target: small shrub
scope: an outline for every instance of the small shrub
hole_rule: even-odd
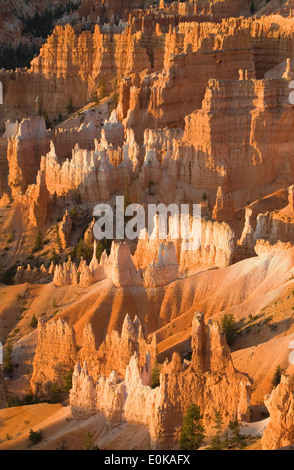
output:
[[[41,442],[43,438],[42,433],[42,431],[36,431],[36,432],[31,429],[29,435],[29,439],[33,445],[35,445]]]
[[[29,394],[27,395],[26,395],[24,399],[24,403],[27,405],[33,404],[34,403],[34,399],[33,395]]]
[[[226,314],[222,317],[221,324],[222,330],[226,337],[227,342],[229,346],[232,346],[236,338],[237,332],[237,325],[233,315],[231,314]]]
[[[272,386],[275,388],[276,387],[280,384],[282,375],[284,371],[281,367],[282,366],[278,365],[275,372],[272,382]]]
[[[78,216],[78,211],[77,206],[75,206],[71,209],[70,214],[71,218],[74,219]]]
[[[16,407],[20,405],[21,403],[19,398],[17,398],[19,397],[15,395],[11,397],[10,397],[7,402],[7,407],[10,408]]]
[[[158,387],[160,384],[160,372],[159,368],[158,363],[156,360],[152,371],[152,387],[153,389]]]
[[[38,323],[38,321],[35,315],[33,315],[33,316],[30,323],[31,328],[35,329],[37,327]]]
[[[94,450],[100,450],[98,446],[95,445],[94,447],[93,442],[93,436],[91,432],[88,432],[85,437],[83,442],[83,446],[82,450],[87,450],[85,451]]]
[[[9,373],[10,372],[12,372],[14,366],[12,360],[11,355],[13,348],[12,344],[10,343],[9,342],[6,346],[3,359],[3,363],[5,371]]]
[[[72,387],[72,379],[73,371],[69,371],[64,377],[64,381],[63,390],[64,391],[67,393],[69,393]]]
[[[242,441],[242,437],[240,432],[241,428],[241,423],[237,417],[236,418],[230,421],[229,424],[229,428],[232,434],[232,438],[230,440],[230,444],[236,447],[238,447],[241,445]]]
[[[53,383],[50,389],[50,403],[55,404],[55,403],[59,403],[61,400],[61,392],[56,383]]]
[[[14,235],[12,234],[10,234],[7,240],[7,243],[12,243],[14,240]]]
[[[34,246],[32,252],[34,253],[40,251],[43,247],[44,243],[42,231],[41,233],[40,229],[36,238]]]
[[[55,449],[57,450],[62,451],[68,450],[68,448],[66,440],[62,437],[61,443],[57,445],[59,446]]]
[[[13,285],[14,283],[14,278],[17,271],[17,265],[13,265],[4,272],[0,278],[0,283],[7,285]],[[4,250],[7,251],[6,248],[9,250],[9,247],[4,248],[6,249]]]

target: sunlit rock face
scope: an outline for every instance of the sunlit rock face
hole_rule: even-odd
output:
[[[150,432],[151,444],[154,449],[162,449],[172,448],[179,437],[178,433],[181,426],[183,414],[191,402],[199,404],[204,413],[206,426],[211,425],[212,408],[220,410],[226,421],[237,414],[242,419],[247,418],[249,399],[250,381],[247,376],[236,371],[233,365],[229,349],[224,338],[217,324],[204,325],[203,315],[195,314],[192,327],[192,343],[193,353],[191,363],[183,365],[179,356],[175,353],[171,362],[165,364],[160,376],[160,386],[155,389],[151,389],[151,366],[150,355],[147,354],[145,367],[140,367],[137,353],[132,357],[126,371],[124,381],[113,371],[106,379],[103,375],[95,382],[88,372],[86,363],[82,366],[76,365],[73,378],[73,387],[70,394],[72,413],[79,419],[84,419],[99,411],[104,412],[110,424],[116,425],[123,420],[148,424]],[[213,399],[208,401],[207,393]],[[227,399],[224,399],[224,388],[226,395]]]
[[[293,385],[290,380],[290,376],[282,376],[281,382],[271,393],[265,397],[265,404],[270,414],[270,422],[264,432],[262,439],[262,445],[264,450],[273,450],[288,446],[294,443],[294,426],[293,422],[294,416],[294,400]]]
[[[184,417],[191,403],[200,405],[208,440],[215,434],[215,412],[222,414],[224,434],[233,418],[248,422],[266,404],[271,420],[256,426],[264,437],[253,445],[270,450],[293,444],[293,369],[289,354],[293,340],[294,218],[294,168],[293,109],[294,51],[293,0],[207,0],[159,2],[148,0],[85,0],[59,19],[27,69],[0,70],[3,95],[0,111],[0,326],[0,341],[12,344],[15,367],[8,381],[0,382],[0,407],[5,405],[5,385],[12,397],[26,398],[25,381],[40,400],[48,400],[73,375],[70,401],[72,434],[66,429],[66,440],[89,424],[77,422],[97,414],[106,421],[103,446],[113,442],[113,427],[124,423],[144,429],[153,449],[177,449]],[[104,202],[113,212],[112,228],[117,228],[118,197],[124,196],[133,207],[144,209],[144,225],[135,241],[129,236],[100,240],[95,239],[96,205]],[[40,47],[41,39],[23,35],[21,16],[44,10],[46,2],[16,0],[13,5],[5,0],[1,2],[0,43],[17,45],[21,38]],[[165,238],[159,237],[159,214],[150,217],[152,228],[147,230],[149,207],[165,205],[169,232]],[[225,313],[233,316],[237,326],[234,346],[229,347],[221,327]],[[170,204],[177,213],[185,204],[190,235],[186,240],[182,226],[177,237],[171,236],[177,221]],[[277,365],[285,371],[277,388],[271,385]],[[134,448],[132,438],[120,433],[120,448]],[[51,445],[46,423],[55,428],[54,414],[43,424],[47,447]],[[193,224],[194,205],[201,209],[198,234]],[[21,436],[1,441],[0,447],[19,445]],[[20,422],[27,408],[20,407]],[[59,413],[58,432],[63,440]],[[160,375],[159,383],[154,384],[154,375]],[[131,216],[125,214],[125,229]],[[55,0],[48,7],[61,4]]]
[[[6,132],[8,132],[8,138],[7,157],[9,169],[8,182],[13,196],[24,193],[29,184],[35,184],[37,174],[40,167],[40,158],[42,154],[46,154],[49,149],[49,145],[50,141],[49,134],[46,129],[45,120],[42,118],[34,118],[25,119],[20,123],[15,125],[13,129],[9,126]]]
[[[96,341],[91,324],[86,324],[83,331],[83,340],[81,349],[77,349],[76,335],[74,329],[65,321],[60,319],[46,323],[40,319],[38,326],[38,343],[33,365],[33,374],[31,380],[31,385],[33,392],[40,396],[45,395],[50,396],[50,389],[53,383],[62,388],[65,375],[74,370],[74,364],[78,361],[87,362],[88,371],[95,380],[101,375],[109,375],[114,369],[121,377],[125,376],[127,368],[132,357],[136,353],[138,363],[142,368],[145,364],[146,353],[150,359],[150,365],[153,366],[157,357],[157,349],[156,340],[154,336],[151,341],[147,341],[140,321],[137,316],[133,322],[127,314],[120,333],[114,330],[106,337],[104,342],[97,348]],[[20,269],[18,275],[22,275]],[[26,275],[28,280],[28,269]]]

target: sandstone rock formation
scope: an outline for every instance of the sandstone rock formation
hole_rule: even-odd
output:
[[[40,316],[40,305],[50,303],[53,290],[63,306],[59,312],[47,312],[59,316],[57,322],[41,320],[31,382],[33,392],[41,396],[63,387],[64,376],[74,369],[71,405],[74,417],[82,419],[102,410],[110,426],[125,422],[148,425],[153,449],[170,449],[177,445],[184,415],[192,401],[201,407],[208,436],[212,435],[215,411],[220,411],[226,428],[231,418],[248,418],[250,379],[235,369],[229,349],[218,325],[192,312],[202,309],[206,318],[232,313],[240,328],[234,353],[239,369],[255,377],[254,404],[259,404],[270,386],[274,367],[280,362],[283,369],[288,358],[288,335],[292,335],[294,204],[294,158],[292,84],[294,77],[294,0],[202,0],[154,2],[150,0],[83,0],[77,10],[57,19],[50,34],[28,68],[0,71],[0,84],[3,88],[3,105],[0,95],[0,208],[1,230],[0,236],[1,282],[11,282],[10,275],[18,265],[13,286],[0,285],[3,301],[0,305],[0,338],[12,338],[20,367],[13,374],[18,375],[32,355],[34,332],[27,337],[28,316],[18,317],[19,297],[26,288],[28,311]],[[127,193],[129,202],[144,207],[147,222],[150,205],[173,204],[180,210],[184,204],[189,215],[190,238],[186,240],[183,231],[173,237],[176,222],[173,211],[168,210],[169,236],[160,239],[158,214],[153,220],[152,239],[141,227],[139,240],[115,239],[102,255],[93,232],[98,202],[108,203],[116,214],[116,197]],[[293,442],[293,392],[291,382],[285,379],[265,400],[272,418],[263,436],[263,448],[277,448]],[[32,15],[36,1],[15,0],[15,10],[7,0],[1,2],[0,43],[18,44],[22,34],[20,12]],[[160,387],[151,389],[152,370],[156,357],[172,359],[161,365]],[[37,229],[46,235],[46,248],[31,252]],[[87,247],[87,259],[70,258],[80,239]],[[192,359],[182,361],[180,354],[190,348],[192,318]],[[202,209],[195,232],[192,213],[196,204]],[[48,268],[50,255],[60,259]],[[45,0],[39,0],[40,12],[47,6]],[[88,248],[93,245],[93,257],[89,263]],[[284,350],[277,353],[283,335]],[[51,238],[55,225],[57,241]],[[78,205],[77,216],[70,210]],[[42,39],[31,39],[40,46]],[[61,2],[53,0],[52,8]]]
[[[182,104],[181,119],[200,105],[208,78],[237,78],[240,70],[254,70],[254,61],[259,69],[258,78],[263,77],[264,73],[291,56],[291,19],[279,16],[245,19],[225,19],[221,24],[221,31],[214,21],[221,21],[229,10],[233,17],[237,12],[248,13],[248,3],[225,1],[183,4],[177,3],[158,14],[137,12],[127,14],[124,22],[119,26],[99,26],[96,20],[103,21],[98,13],[94,22],[92,31],[83,31],[83,23],[75,31],[72,25],[57,26],[42,48],[39,56],[33,59],[29,71],[1,72],[0,79],[7,91],[5,95],[5,104],[12,106],[19,104],[35,108],[36,98],[41,97],[43,110],[56,116],[60,111],[65,112],[72,100],[73,107],[82,108],[97,90],[108,92],[117,77],[118,81],[124,76],[145,71],[160,71],[164,65],[166,70],[159,82],[159,92],[151,93],[151,101],[155,100],[150,109],[151,117],[158,106],[163,110],[163,119],[173,123],[180,118],[174,115],[172,103],[176,96],[173,90],[169,91],[171,83],[175,83],[178,90],[185,84],[191,94],[190,104],[187,96]],[[148,96],[149,77],[143,86],[140,101]],[[193,69],[198,71],[198,80],[192,78],[188,76]],[[137,99],[138,93],[134,88],[131,92],[133,104]],[[162,96],[166,104],[162,105],[155,96]],[[267,53],[267,64],[266,69],[262,58]],[[126,89],[125,101],[130,93],[130,85]],[[250,44],[251,40],[255,51],[253,56]],[[169,108],[170,118],[165,112]],[[170,99],[167,103],[168,94]]]
[[[48,270],[43,264],[39,269],[35,267],[34,269],[29,265],[27,265],[26,269],[22,266],[18,266],[17,271],[14,278],[14,284],[22,284],[27,282],[30,283],[42,283],[42,281],[47,281],[51,278],[53,273],[54,266],[52,262]]]
[[[58,231],[61,243],[62,248],[64,249],[68,246],[70,238],[72,227],[72,219],[69,212],[67,211],[66,211],[61,222],[58,226]]]
[[[55,267],[53,282],[56,286],[62,286],[72,284],[80,285],[82,287],[89,287],[93,283],[108,279],[117,287],[138,286],[143,286],[147,288],[163,286],[175,280],[179,277],[179,268],[176,256],[175,246],[172,244],[159,244],[157,261],[152,261],[143,269],[136,267],[130,253],[130,246],[126,243],[119,243],[113,242],[109,257],[106,252],[103,252],[99,263],[96,257],[96,242],[94,245],[94,251],[92,260],[88,266],[85,260],[82,260],[78,269],[80,273],[80,278],[78,282],[76,265],[72,262],[70,258],[67,262]]]
[[[213,212],[212,217],[217,220],[220,221],[230,221],[234,219],[234,201],[231,193],[228,193],[224,195],[221,187],[219,187],[217,192],[216,203]]]
[[[126,315],[122,328],[121,334],[114,330],[110,334],[106,336],[105,341],[96,349],[94,333],[90,324],[86,325],[84,329],[83,340],[83,346],[80,352],[80,362],[87,362],[89,372],[95,380],[101,375],[108,376],[114,369],[119,376],[124,377],[126,372],[127,367],[132,356],[136,353],[138,357],[138,362],[142,368],[145,364],[145,357],[148,352],[153,366],[157,356],[156,339],[154,335],[151,343],[147,343],[140,320],[136,316],[133,323],[128,315]]]
[[[99,411],[103,411],[111,424],[117,424],[123,420],[134,422],[147,423],[149,427],[152,448],[161,449],[171,448],[178,439],[184,413],[192,402],[197,403],[201,408],[204,415],[205,424],[209,427],[213,422],[214,411],[219,411],[223,416],[224,424],[228,424],[229,419],[237,415],[242,419],[246,417],[248,412],[250,382],[247,376],[235,371],[231,358],[229,349],[224,338],[216,324],[205,326],[202,314],[196,314],[193,321],[192,341],[193,351],[191,364],[183,364],[179,356],[175,354],[171,363],[164,366],[160,376],[160,386],[154,390],[150,389],[151,377],[150,355],[146,355],[146,366],[140,369],[137,355],[133,356],[127,368],[124,382],[113,371],[107,379],[100,377],[96,383],[88,373],[86,364],[81,368],[80,364],[76,365],[73,378],[73,387],[70,394],[72,412],[75,417],[83,419]],[[226,397],[224,401],[224,389]]]
[[[143,274],[145,287],[152,287],[163,286],[168,284],[173,281],[179,277],[179,267],[178,262],[176,256],[176,250],[174,245],[171,243],[165,246],[162,243],[159,247],[158,260],[151,263]]]
[[[293,221],[293,186],[290,186],[287,190],[287,197],[280,202],[275,202],[275,210],[273,211],[262,212],[262,203],[256,203],[246,208],[245,219],[245,223],[241,237],[238,241],[239,246],[246,250],[247,256],[253,253],[254,250],[260,253],[261,247],[266,244],[270,246],[278,243],[291,245],[293,240]],[[286,195],[286,190],[283,191]]]
[[[54,270],[53,281],[54,284],[59,287],[69,285],[69,284],[78,285],[79,280],[78,279],[78,271],[76,265],[76,264],[71,261],[70,257],[66,263],[65,262],[61,265],[56,265]]]
[[[26,193],[24,198],[21,198],[21,201],[25,203],[29,208],[29,219],[32,225],[36,227],[40,226],[44,226],[47,218],[48,213],[49,193],[46,186],[45,177],[44,173],[40,170],[37,175],[36,184],[28,186]]]
[[[291,384],[290,377],[283,375],[280,383],[271,393],[265,397],[265,404],[270,414],[270,422],[264,432],[262,439],[262,445],[264,450],[273,450],[293,444],[294,440],[294,401],[293,384]]]
[[[275,81],[274,87],[272,82],[251,80],[239,81],[220,81],[210,80],[207,88],[201,111],[197,111],[186,118],[186,128],[183,140],[190,143],[190,147],[180,145],[175,158],[177,165],[172,162],[168,171],[171,177],[184,180],[207,192],[218,187],[225,187],[231,194],[232,204],[240,206],[245,203],[250,191],[250,196],[257,199],[261,190],[272,183],[271,171],[277,176],[281,171],[284,179],[284,165],[286,160],[290,170],[292,163],[287,150],[282,147],[275,153],[275,158],[272,165],[267,164],[272,158],[271,147],[276,145],[276,141],[272,141],[272,136],[281,125],[281,132],[277,131],[277,135],[282,135],[282,131],[288,132],[284,126],[284,120],[289,123],[291,110],[288,99],[289,94],[286,83]],[[229,114],[224,110],[223,97],[229,93],[232,97],[236,91],[233,103],[238,103],[238,121],[234,116],[231,106]],[[254,90],[257,96],[258,107],[252,102],[252,107],[243,113],[240,109],[243,102],[245,107],[245,97],[251,94]],[[272,121],[273,113],[277,118],[276,111],[265,97],[268,92],[281,103],[279,118]],[[224,129],[224,122],[226,129],[230,129],[227,134],[216,129]],[[281,188],[271,184],[271,192]],[[285,180],[291,185],[291,178],[285,175]],[[205,140],[207,135],[211,136],[208,146]],[[258,177],[262,168],[262,180]],[[231,142],[231,135],[237,136]],[[238,186],[238,200],[235,195]],[[266,128],[261,124],[266,122]],[[243,142],[238,143],[239,137]],[[238,129],[234,126],[238,122]],[[195,170],[200,166],[201,170]],[[245,129],[250,130],[248,134]]]
[[[103,267],[107,278],[111,279],[114,285],[118,287],[121,286],[142,285],[142,278],[140,274],[136,269],[131,258],[129,246],[125,243],[118,244],[113,241],[111,252],[108,258],[105,252],[101,259],[101,263]]]
[[[107,149],[103,148],[96,140],[95,150],[79,149],[78,143],[73,150],[71,159],[66,159],[64,163],[59,163],[53,143],[50,152],[45,157],[42,157],[41,166],[45,173],[46,177],[46,183],[50,194],[65,195],[72,198],[75,193],[78,190],[83,200],[94,202],[104,201],[109,199],[111,194],[125,187],[125,183],[128,177],[128,172],[127,168],[123,163],[116,167],[112,166],[108,158]]]
[[[47,153],[49,149],[49,136],[46,130],[45,120],[38,117],[36,118],[25,119],[19,124],[17,124],[15,134],[8,137],[7,157],[9,168],[8,184],[10,185],[13,196],[24,193],[29,184],[34,184],[38,172],[40,168],[40,163],[41,155]]]
[[[72,371],[77,360],[87,361],[90,374],[96,379],[101,375],[109,375],[114,369],[123,378],[130,360],[136,352],[140,366],[145,365],[145,357],[148,352],[152,366],[158,356],[155,336],[150,343],[146,340],[140,320],[136,317],[133,322],[127,314],[123,324],[121,334],[114,330],[108,335],[100,346],[96,348],[96,342],[92,327],[87,323],[84,328],[82,349],[78,350],[76,342],[75,331],[63,320],[52,321],[47,323],[41,318],[38,324],[38,343],[33,365],[33,374],[31,380],[32,391],[38,395],[50,395],[50,391],[53,384],[59,388],[63,387],[65,375]]]
[[[31,380],[31,386],[33,393],[39,396],[43,394],[50,395],[52,385],[55,384],[61,388],[64,384],[64,376],[72,370],[77,358],[77,348],[74,329],[69,327],[67,323],[61,320],[54,322],[45,323],[41,318],[38,324],[38,343],[33,365],[33,374]]]

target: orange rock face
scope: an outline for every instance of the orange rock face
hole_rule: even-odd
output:
[[[264,450],[274,450],[291,445],[294,441],[294,399],[293,386],[290,382],[290,377],[286,376],[282,376],[281,382],[271,393],[265,397],[265,404],[270,414],[270,422],[264,432],[262,439],[262,445]]]
[[[155,336],[150,344],[146,342],[141,323],[136,316],[133,323],[127,314],[123,324],[121,334],[115,331],[105,337],[105,341],[96,350],[94,333],[90,325],[85,326],[83,338],[83,346],[80,353],[80,359],[82,363],[86,361],[89,372],[94,379],[98,379],[99,375],[103,375],[108,376],[114,369],[120,376],[124,377],[126,372],[127,367],[131,358],[136,352],[140,367],[144,367],[146,354],[150,354],[152,366],[154,364],[157,354],[156,341]]]
[[[38,171],[40,168],[40,158],[42,154],[46,154],[49,149],[49,136],[46,130],[45,122],[43,118],[25,119],[19,124],[15,134],[8,139],[7,157],[9,168],[8,183],[11,187],[12,195],[15,196],[20,193],[24,193],[29,184],[34,184]]]
[[[156,340],[154,337],[151,343],[147,343],[140,321],[136,316],[133,323],[127,314],[123,324],[121,334],[115,331],[105,337],[105,341],[97,348],[94,334],[90,324],[85,324],[82,348],[78,351],[74,329],[70,327],[65,321],[60,320],[46,323],[40,319],[38,327],[38,344],[34,361],[34,369],[31,381],[32,392],[38,395],[50,394],[50,388],[53,383],[62,388],[64,381],[64,376],[72,370],[77,360],[86,361],[91,374],[96,380],[99,375],[108,375],[115,369],[120,376],[124,376],[131,357],[136,353],[141,367],[145,364],[146,353],[150,354],[151,361],[153,365],[157,355]]]
[[[201,0],[172,2],[144,0],[83,0],[76,10],[59,19],[28,69],[0,70],[0,80],[3,86],[3,101],[0,105],[0,202],[0,339],[13,345],[12,358],[17,365],[11,374],[11,390],[27,365],[33,362],[31,385],[33,393],[45,398],[65,386],[65,377],[74,373],[70,401],[73,418],[84,419],[103,411],[109,428],[124,423],[148,426],[152,449],[177,449],[184,416],[192,402],[201,406],[208,439],[215,433],[215,411],[222,415],[224,432],[233,418],[261,420],[263,396],[271,390],[273,376],[278,365],[289,375],[264,400],[271,417],[262,437],[263,449],[275,449],[294,443],[292,367],[288,349],[293,340],[294,250],[294,166],[293,109],[294,51],[293,0]],[[138,239],[95,240],[96,204],[107,203],[117,215],[117,197],[124,195],[126,203],[145,208],[145,225],[152,220],[151,233],[141,227]],[[20,12],[31,14],[33,6],[17,0],[13,12],[9,2],[1,2],[0,39],[15,45],[22,35]],[[182,212],[182,204],[187,210],[190,233],[188,243],[181,228],[177,238],[171,234],[176,225],[175,208]],[[236,333],[231,350],[219,325],[225,314],[234,315]],[[169,235],[163,240],[159,237],[159,204],[167,206]],[[194,231],[192,216],[196,204],[201,207],[200,236]],[[152,389],[152,376],[156,361],[160,361],[160,384]],[[260,434],[265,423],[252,424],[252,432]],[[34,317],[39,319],[38,342],[33,331]],[[149,218],[151,206],[156,206],[157,214]],[[42,12],[46,4],[41,0],[39,6]]]
[[[31,381],[32,392],[38,395],[46,394],[50,394],[50,389],[53,382],[62,388],[64,377],[72,368],[77,359],[77,350],[74,330],[64,322],[58,319],[57,323],[46,323],[40,319],[38,327],[38,344],[34,360],[34,370]]]
[[[72,411],[75,416],[82,419],[98,411],[104,411],[110,423],[115,424],[122,420],[139,422],[148,424],[153,448],[160,449],[172,448],[174,444],[178,439],[183,415],[191,402],[198,404],[203,411],[207,428],[212,424],[211,419],[215,410],[221,413],[226,423],[237,414],[242,419],[246,417],[248,412],[250,381],[247,376],[235,371],[224,336],[220,334],[218,324],[204,326],[204,320],[202,314],[196,314],[193,321],[192,332],[192,344],[193,352],[191,364],[182,363],[180,357],[175,354],[171,362],[162,369],[160,377],[160,387],[153,390],[150,388],[151,378],[151,367],[150,356],[146,355],[146,365],[142,370],[139,366],[138,355],[133,356],[127,368],[124,381],[120,380],[117,374],[113,371],[107,379],[100,377],[96,383],[88,373],[87,366],[76,365],[73,380],[73,387],[70,394]],[[223,387],[225,387],[227,400],[223,400]]]

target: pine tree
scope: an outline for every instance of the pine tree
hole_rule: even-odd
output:
[[[77,260],[79,260],[82,258],[80,257],[84,257],[85,252],[84,251],[84,243],[82,237],[79,241],[77,246],[76,247],[75,252]]]
[[[71,218],[74,219],[78,216],[78,210],[76,206],[75,206],[71,209],[70,214]]]
[[[100,262],[101,257],[105,249],[101,241],[99,240],[97,240],[96,257],[99,262]]]
[[[157,360],[156,359],[152,372],[152,387],[153,389],[159,386],[160,384],[160,372]]]
[[[44,244],[43,235],[41,231],[39,230],[36,238],[34,247],[32,251],[34,253],[42,249]]]
[[[51,386],[50,391],[50,403],[56,404],[54,403],[59,403],[61,399],[61,392],[57,384],[55,383],[54,382]]]
[[[71,370],[64,376],[64,380],[63,391],[69,393],[72,387],[72,381],[73,371]]]
[[[103,76],[102,75],[99,79],[98,87],[99,89],[99,97],[100,99],[106,96],[106,88],[105,81]]]
[[[59,231],[59,227],[57,223],[55,228],[56,232],[56,242],[59,253],[60,252],[62,251],[62,245],[60,236]]]
[[[188,409],[187,413],[184,418],[183,423],[182,430],[180,438],[180,446],[181,450],[198,450],[200,447],[205,437],[205,428],[203,424],[203,417],[199,405],[191,404]]]
[[[216,430],[216,432],[214,436],[211,441],[211,448],[214,450],[221,450],[222,446],[221,438],[223,426],[223,422],[222,417],[220,413],[216,411],[215,414],[215,424],[212,428]]]
[[[232,346],[235,340],[237,332],[237,325],[234,316],[231,314],[226,314],[222,317],[221,322],[221,324],[222,330],[226,337],[227,342],[229,346]]]
[[[38,321],[35,315],[34,314],[31,320],[31,323],[30,324],[31,328],[35,329],[37,327],[38,323]]]
[[[51,253],[51,261],[55,263],[56,261],[57,263],[58,257],[58,256],[55,249],[54,247]]]
[[[278,365],[275,372],[272,382],[272,386],[275,388],[276,387],[280,384],[282,375],[284,371],[281,367],[282,366]]]
[[[13,368],[14,368],[11,355],[13,350],[13,347],[11,343],[9,342],[8,342],[5,348],[3,360],[4,370],[9,373],[12,372]]]
[[[233,446],[237,447],[241,444],[242,438],[241,434],[240,433],[241,427],[241,423],[239,420],[237,416],[232,420],[229,423],[229,428],[232,434],[232,438],[230,441]]]
[[[93,251],[92,242],[90,237],[89,236],[84,244],[84,255],[85,259],[89,262],[92,258]]]

